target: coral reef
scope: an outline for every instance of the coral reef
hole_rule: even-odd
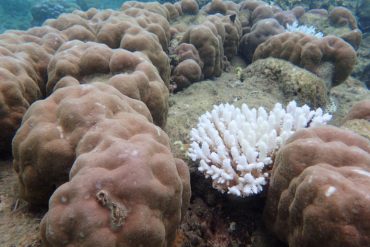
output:
[[[198,51],[200,57],[204,63],[203,70],[204,77],[207,78],[214,76],[220,76],[222,72],[222,68],[223,50],[221,37],[219,36],[213,23],[208,22],[203,24],[196,26],[190,28],[183,36],[181,43],[188,43],[193,45]]]
[[[125,106],[117,106],[115,101],[110,104],[115,108],[116,114],[110,118],[103,117],[79,139],[76,149],[76,158],[70,172],[70,181],[59,187],[50,199],[49,210],[41,222],[41,230],[42,238],[46,246],[63,246],[72,244],[110,246],[120,245],[131,246],[170,246],[175,238],[176,230],[189,204],[190,194],[189,173],[185,163],[181,160],[173,158],[169,148],[169,141],[166,134],[133,108],[146,108],[127,98],[121,101]],[[55,94],[62,92],[69,93],[76,90],[86,90],[86,85],[57,90]],[[91,101],[98,100],[90,95]],[[72,97],[66,100],[71,101]]]
[[[204,78],[208,78],[221,75],[224,64],[223,61],[225,56],[229,59],[236,55],[241,34],[241,24],[235,14],[226,16],[214,15],[207,16],[205,21],[201,24],[195,25],[189,28],[183,35],[180,43],[186,43],[191,44],[196,48],[203,63],[203,67],[202,71]]]
[[[277,20],[269,18],[260,21],[253,25],[248,33],[244,34],[240,42],[240,52],[243,56],[247,63],[251,63],[255,51],[258,46],[271,37],[285,31],[284,27],[279,24]]]
[[[181,0],[180,5],[181,5],[181,9],[183,14],[194,15],[198,14],[199,10],[199,6],[197,1],[193,0]]]
[[[341,167],[329,162],[314,164],[298,174],[293,171],[291,181],[280,195],[270,198],[278,178],[271,175],[278,148],[289,158],[297,151],[285,151],[297,140],[286,139],[297,129],[327,122],[329,115],[308,109],[320,107],[334,115],[332,123],[354,131],[370,140],[367,103],[353,104],[369,96],[365,87],[367,68],[366,17],[366,0],[355,6],[344,0],[341,8],[332,5],[338,1],[303,2],[291,9],[269,2],[249,0],[237,1],[204,1],[186,0],[165,2],[107,1],[85,0],[17,1],[0,1],[1,28],[13,22],[16,27],[27,28],[31,20],[32,6],[35,25],[50,17],[42,26],[24,31],[9,30],[0,36],[0,159],[14,158],[1,163],[0,228],[0,245],[9,246],[155,246],[244,246],[261,247],[265,233],[271,246],[277,246],[277,240],[263,229],[261,217],[265,201],[283,197],[285,205],[295,210],[286,218],[294,228],[284,227],[283,235],[274,222],[270,228],[281,240],[294,246],[301,242],[316,245],[316,228],[308,233],[301,229],[310,229],[315,226],[296,220],[306,216],[308,211],[299,188],[304,188],[311,205],[315,205],[314,217],[331,231],[344,231],[343,238],[332,239],[330,233],[322,240],[337,245],[368,245],[367,232],[367,222],[361,223],[349,208],[349,203],[360,202],[352,207],[365,218],[367,214],[361,203],[369,203],[356,197],[361,193],[368,193],[368,183],[361,180],[368,174],[368,168]],[[327,135],[333,135],[339,147],[339,159],[358,162],[369,153],[367,148],[348,147],[345,139],[358,138],[330,129],[321,133],[319,127],[305,132],[319,132],[320,138],[298,138],[317,141],[317,160],[327,148]],[[354,73],[363,83],[350,77],[356,59],[356,51],[361,60]],[[339,216],[342,211],[352,224],[350,229]],[[314,185],[306,182],[319,173],[323,174]],[[314,197],[329,194],[318,206]],[[194,193],[190,202],[190,175]],[[318,32],[322,32],[323,38],[313,37]],[[358,191],[351,193],[359,180]],[[22,23],[17,22],[17,15],[21,15]],[[188,131],[195,126],[190,138]],[[345,116],[352,105],[354,110]],[[305,107],[297,107],[292,100]],[[49,200],[49,211],[45,208]],[[332,209],[330,214],[324,207]]]
[[[174,60],[175,66],[172,73],[171,80],[171,84],[175,86],[174,91],[181,90],[189,86],[193,83],[199,81],[202,77],[202,73],[203,63],[199,56],[198,50],[193,46],[195,45],[185,43],[181,43],[181,44],[177,46],[174,52]]]
[[[300,22],[305,25],[313,25],[322,32],[327,35],[334,35],[339,37],[343,39],[347,42],[351,44],[356,51],[359,47],[361,42],[362,36],[362,31],[358,27],[355,16],[347,8],[341,7],[333,7],[329,12],[325,9],[313,9],[306,12],[303,15],[300,19]]]
[[[369,227],[367,219],[370,215],[367,205],[369,204],[369,197],[365,196],[368,192],[369,185],[370,153],[369,141],[352,132],[333,127],[323,127],[306,129],[297,131],[278,152],[272,174],[264,213],[266,226],[272,230],[280,239],[286,242],[291,246],[365,246],[369,244]]]
[[[341,39],[334,36],[326,36],[321,39],[319,39],[313,36],[295,32],[288,32],[279,34],[272,37],[257,47],[253,57],[253,60],[270,57],[285,59],[308,70],[329,82],[330,87],[338,85],[346,79],[351,73],[356,61],[356,52],[350,45]]]
[[[45,82],[47,65],[53,53],[66,39],[63,35],[59,34],[56,30],[46,27],[29,29],[27,32],[15,31],[0,35],[1,72],[2,81],[0,85],[0,111],[1,115],[0,124],[2,130],[0,134],[0,156],[6,156],[10,151],[11,141],[21,122],[23,116],[28,107],[35,101],[41,98],[45,92]]]
[[[49,64],[48,71],[48,81],[46,87],[47,94],[50,94],[57,89],[64,86],[79,83],[87,84],[96,81],[101,81],[118,89],[121,93],[134,99],[140,100],[146,104],[150,111],[153,118],[154,123],[161,127],[165,126],[168,109],[168,90],[157,70],[143,53],[139,52],[130,52],[124,49],[111,49],[105,45],[92,42],[85,43],[75,40],[63,44],[53,57]],[[65,77],[72,77],[76,80],[72,80]]]
[[[137,100],[129,99],[111,86],[101,84],[95,85],[90,85],[72,86],[60,89],[44,100],[37,101],[28,110],[23,119],[22,124],[14,138],[13,145],[13,155],[14,157],[13,166],[19,177],[20,187],[20,196],[25,200],[32,204],[45,204],[53,191],[59,186],[68,180],[68,175],[76,156],[76,149],[81,139],[89,129],[102,119],[116,118],[123,111],[137,111],[151,120],[152,119],[149,112],[143,103]]]
[[[201,68],[197,62],[195,60],[191,59],[186,59],[177,65],[173,72],[172,79],[172,81],[175,86],[175,91],[181,90],[191,85],[192,83],[200,81],[202,77],[202,73]]]
[[[355,18],[352,14],[347,8],[343,7],[335,7],[329,12],[329,16],[328,16],[330,24],[334,26],[340,26],[338,27],[347,26],[351,29],[356,29],[357,27],[357,22]]]

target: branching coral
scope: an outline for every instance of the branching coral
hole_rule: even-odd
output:
[[[263,186],[267,183],[270,167],[273,162],[273,158],[276,151],[296,130],[303,128],[322,125],[331,119],[331,115],[324,114],[320,107],[315,111],[311,111],[307,104],[299,108],[294,100],[288,104],[285,110],[278,102],[269,114],[263,107],[249,109],[247,105],[243,104],[241,109],[229,104],[216,106],[212,111],[206,113],[200,117],[197,127],[191,130],[191,139],[192,143],[188,153],[189,157],[194,161],[199,160],[199,171],[204,173],[206,177],[211,177],[213,181],[213,187],[222,192],[244,197],[259,193],[263,190]]]
[[[321,38],[325,35],[321,32],[316,30],[316,28],[312,26],[300,25],[296,21],[291,24],[287,24],[286,29],[286,31],[291,32],[299,32],[317,37],[317,38]]]

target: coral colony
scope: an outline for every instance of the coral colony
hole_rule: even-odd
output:
[[[213,181],[213,187],[222,192],[227,192],[234,195],[244,197],[260,193],[267,182],[268,176],[268,171],[271,167],[275,153],[286,140],[297,130],[303,128],[320,126],[325,124],[333,117],[329,114],[324,114],[321,108],[313,111],[306,105],[298,107],[295,101],[291,101],[284,110],[280,102],[274,106],[273,110],[268,113],[263,107],[249,109],[247,105],[243,104],[241,109],[229,104],[222,104],[214,107],[212,111],[206,113],[200,117],[196,128],[192,129],[190,134],[192,142],[188,152],[189,157],[194,161],[200,160],[198,170],[204,174],[206,178],[211,177]]]
[[[315,27],[311,26],[301,25],[299,25],[297,21],[295,21],[291,24],[287,24],[286,29],[287,32],[300,32],[309,35],[314,36],[317,38],[323,38],[324,34],[321,32],[317,31]]]

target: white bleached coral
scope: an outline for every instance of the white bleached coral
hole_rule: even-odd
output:
[[[214,107],[212,111],[200,116],[197,126],[191,130],[190,137],[192,142],[187,155],[194,161],[199,160],[199,165],[198,170],[203,173],[207,178],[211,177],[213,181],[213,187],[222,192],[227,192],[234,195],[244,197],[261,192],[267,181],[269,175],[267,171],[270,170],[275,153],[282,144],[297,130],[301,128],[312,127],[322,125],[331,119],[331,115],[322,113],[321,107],[312,112],[307,105],[298,107],[295,101],[291,101],[285,110],[279,102],[274,106],[273,110],[268,113],[263,107],[249,109],[247,105],[243,104],[241,109],[229,104],[222,104]]]
[[[295,21],[291,24],[287,24],[286,29],[287,32],[300,32],[309,35],[314,36],[317,38],[323,38],[324,34],[321,32],[317,31],[315,27],[311,26],[301,25],[299,25],[297,21]]]

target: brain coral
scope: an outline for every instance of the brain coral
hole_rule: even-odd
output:
[[[84,85],[72,86],[60,89],[44,100],[37,101],[28,110],[24,116],[22,123],[13,140],[13,155],[14,159],[13,163],[15,171],[17,172],[20,184],[20,196],[25,200],[32,204],[45,204],[53,191],[60,185],[68,180],[68,174],[73,162],[75,158],[75,150],[80,140],[86,132],[102,119],[116,118],[120,115],[122,111],[129,112],[138,112],[145,116],[151,121],[150,113],[142,102],[129,98],[110,86],[101,84],[93,84],[89,85]]]
[[[293,32],[286,32],[274,36],[258,46],[253,56],[253,60],[270,57],[285,59],[310,71],[316,74],[320,77],[324,77],[332,86],[336,86],[345,80],[351,73],[356,61],[356,53],[352,46],[341,39],[334,36],[326,36],[321,39],[301,33]]]
[[[161,247],[170,246],[175,239],[176,229],[188,206],[190,197],[189,173],[186,165],[183,161],[173,158],[169,148],[169,141],[167,135],[142,116],[132,111],[122,111],[119,117],[102,120],[83,137],[78,146],[77,157],[73,165],[70,175],[70,181],[59,187],[50,199],[49,210],[41,224],[42,239],[46,246],[63,246],[70,245],[93,246],[136,246]]]
[[[48,70],[49,74],[47,85],[47,93],[49,94],[56,89],[66,84],[65,76],[71,76],[75,78],[74,82],[84,84],[96,81],[105,82],[119,90],[123,94],[132,98],[143,101],[151,111],[154,122],[160,126],[164,126],[166,121],[168,106],[168,90],[155,67],[150,62],[148,58],[141,52],[132,52],[122,49],[110,49],[107,45],[90,42],[84,43],[76,40],[65,43],[58,51],[50,62]],[[67,83],[74,83],[69,78]]]
[[[370,210],[368,206],[370,202],[369,193],[370,179],[370,145],[369,141],[353,132],[327,126],[323,127],[301,130],[295,133],[280,150],[277,155],[271,177],[264,215],[266,226],[272,230],[279,238],[293,246],[368,246],[370,242]]]

